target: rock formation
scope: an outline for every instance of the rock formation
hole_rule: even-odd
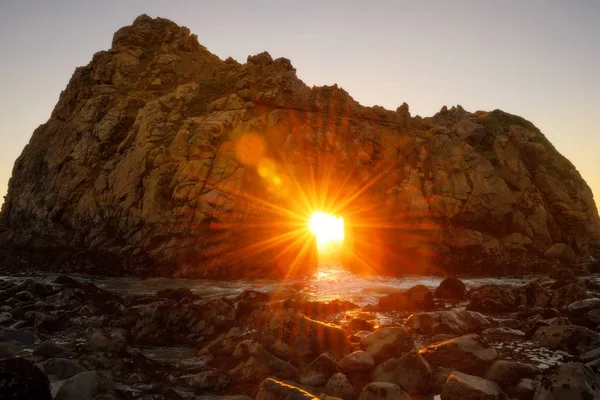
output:
[[[0,218],[0,236],[6,264],[26,259],[63,266],[72,260],[97,270],[185,276],[227,276],[288,274],[314,263],[314,245],[304,226],[312,210],[333,211],[346,219],[345,263],[363,271],[394,273],[428,271],[438,268],[468,272],[505,273],[507,269],[530,268],[546,257],[565,263],[588,257],[600,238],[600,222],[591,191],[572,164],[560,154],[534,125],[522,118],[498,110],[470,113],[461,107],[443,108],[431,118],[412,117],[405,103],[394,112],[378,107],[362,107],[338,86],[308,88],[297,76],[289,59],[273,59],[266,52],[250,57],[244,65],[230,58],[224,61],[207,51],[187,29],[167,20],[143,15],[115,33],[111,49],[95,54],[90,64],[76,69],[47,123],[38,127],[16,163]]]

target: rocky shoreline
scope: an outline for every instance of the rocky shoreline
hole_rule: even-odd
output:
[[[164,289],[153,295],[117,294],[65,275],[47,281],[31,278],[0,279],[0,398],[18,398],[25,393],[40,399],[182,399],[186,398],[287,399],[430,399],[439,395],[443,399],[537,399],[598,398],[600,391],[600,278],[596,275],[572,276],[564,271],[562,279],[541,278],[515,288],[487,285],[469,290],[458,278],[446,278],[434,292],[422,285],[380,298],[378,303],[362,307],[347,301],[321,302],[248,290],[234,297],[204,299],[187,289]]]

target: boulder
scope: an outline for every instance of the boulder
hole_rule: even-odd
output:
[[[586,363],[595,360],[600,359],[600,347],[597,348],[589,351],[585,353],[580,355],[579,359],[584,363]]]
[[[371,331],[374,329],[374,324],[370,322],[360,318],[352,318],[348,323],[347,325],[350,332]]]
[[[417,393],[424,394],[431,393],[431,387],[433,376],[433,372],[427,361],[416,351],[411,351],[398,358],[391,358],[377,366],[373,374],[373,382],[387,382],[401,385],[408,393],[413,394]]]
[[[537,329],[532,340],[552,349],[566,351],[576,355],[584,353],[600,346],[600,333],[591,330],[585,327],[576,325],[555,325],[553,326],[543,326]]]
[[[227,372],[232,382],[236,384],[240,384],[257,383],[270,376],[274,376],[280,379],[295,379],[299,375],[299,371],[295,366],[288,362],[278,358],[266,351],[263,351],[258,354],[242,359],[235,367]]]
[[[392,357],[398,357],[415,349],[414,341],[410,333],[406,328],[399,327],[384,327],[361,339],[360,344],[361,348],[371,355],[374,358],[376,365]]]
[[[509,400],[509,398],[502,390],[499,385],[494,382],[475,376],[465,374],[458,371],[453,371],[448,378],[441,393],[441,400]]]
[[[516,395],[519,400],[532,400],[535,392],[539,384],[538,380],[529,379],[525,378],[521,379],[514,389],[514,395]]]
[[[346,336],[343,330],[336,326],[313,320],[293,310],[275,310],[262,326],[263,343],[267,349],[276,355],[290,361],[302,363],[311,361],[319,355],[325,352],[330,353],[334,358],[339,359],[344,355],[349,346]]]
[[[329,379],[337,370],[337,361],[328,353],[324,353],[320,355],[303,369],[299,378],[299,383],[310,386],[321,386],[326,384]]]
[[[587,299],[576,301],[570,304],[565,307],[565,311],[569,317],[574,318],[579,318],[585,316],[589,312],[596,309],[600,309],[600,298],[587,298]]]
[[[445,334],[461,335],[462,334],[479,332],[491,326],[488,320],[481,314],[477,312],[458,309],[428,312],[422,312],[413,314],[405,321],[404,325],[415,332],[428,335]]]
[[[44,372],[49,375],[53,375],[59,379],[68,379],[78,374],[86,371],[87,370],[77,362],[73,360],[60,358],[50,358],[43,364]]]
[[[22,349],[23,348],[19,345],[12,342],[0,342],[0,359],[6,358],[10,358],[14,356],[19,353]]]
[[[318,400],[318,398],[301,389],[268,377],[260,385],[255,400],[277,400],[281,399],[308,400]]]
[[[455,277],[446,277],[440,284],[436,289],[434,293],[434,297],[444,299],[444,300],[457,302],[463,300],[465,296],[466,288],[465,284],[459,279]]]
[[[544,254],[544,258],[551,260],[557,260],[566,263],[572,262],[576,258],[576,254],[572,247],[567,244],[563,243],[554,243]]]
[[[589,325],[599,327],[600,325],[600,309],[595,309],[586,313],[584,317],[584,321],[586,321]]]
[[[0,329],[0,342],[15,342],[26,346],[30,346],[34,344],[37,338],[35,332],[31,330],[26,328],[22,329],[12,329],[9,328],[5,329]]]
[[[36,346],[33,352],[33,355],[45,358],[52,358],[58,355],[70,352],[70,349],[63,346],[58,345],[51,341],[45,341]]]
[[[351,383],[348,379],[344,373],[338,372],[333,375],[328,381],[325,387],[326,394],[344,399],[352,398],[354,394],[354,389]]]
[[[584,285],[580,283],[576,282],[575,283],[571,283],[554,290],[551,298],[549,304],[552,307],[557,308],[561,308],[580,300],[585,300],[592,296],[588,294]]]
[[[91,400],[93,396],[96,392],[101,382],[99,375],[96,371],[85,371],[87,372],[82,372],[66,380],[57,393],[54,400]]]
[[[503,386],[516,385],[521,379],[526,378],[530,379],[533,378],[541,372],[536,366],[515,361],[503,360],[498,360],[488,369],[485,378],[489,380],[497,383]]]
[[[475,334],[470,334],[455,338],[439,343],[430,345],[418,352],[427,360],[430,365],[438,367],[439,366],[448,368],[469,374],[478,375],[483,375],[491,364],[497,359],[498,355],[495,349],[488,344],[484,339]]]
[[[42,371],[31,362],[27,360],[19,358],[10,358],[6,359],[0,359],[0,399],[15,399],[13,400],[28,399],[52,400],[49,381]]]
[[[552,295],[552,293],[538,282],[534,281],[523,286],[516,288],[512,291],[515,296],[516,300],[518,304],[523,305],[534,307],[546,307],[548,304]]]
[[[555,400],[578,399],[600,399],[600,369],[579,363],[568,363],[560,366],[551,367],[544,372],[541,381],[534,394],[534,400]]]
[[[373,357],[367,351],[358,350],[343,357],[338,363],[338,370],[344,373],[363,372],[367,372],[373,370],[375,367],[375,362]]]
[[[470,301],[467,306],[467,310],[476,311],[486,313],[502,313],[515,311],[518,301],[513,292],[509,289],[503,287],[492,285],[486,285],[472,290],[468,292],[467,296]]]
[[[400,386],[396,384],[385,382],[373,382],[363,387],[357,400],[411,400],[411,396]]]
[[[393,293],[379,299],[379,301],[376,307],[381,311],[403,311],[426,310],[432,310],[435,306],[431,292],[425,285],[416,285],[405,292],[397,293]]]

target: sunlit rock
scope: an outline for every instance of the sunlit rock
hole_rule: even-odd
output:
[[[244,65],[232,59],[221,60],[198,43],[196,35],[168,20],[144,16],[116,32],[109,50],[96,53],[88,65],[76,68],[48,121],[37,129],[15,164],[0,218],[0,243],[10,265],[80,269],[109,274],[120,273],[198,277],[286,277],[304,275],[316,264],[316,239],[309,234],[308,219],[325,203],[344,212],[345,236],[342,249],[344,264],[362,272],[412,273],[440,270],[499,274],[537,268],[544,254],[554,261],[589,257],[591,247],[600,237],[600,223],[592,192],[575,168],[530,121],[498,110],[469,112],[460,106],[446,107],[430,118],[412,117],[405,103],[395,111],[362,106],[338,85],[308,88],[298,77],[290,61],[263,53],[249,57]]]
[[[469,374],[483,376],[489,367],[498,357],[497,351],[478,335],[472,334],[451,339],[443,342],[430,345],[418,352],[433,366],[449,368]]]
[[[313,320],[293,310],[275,310],[266,320],[262,328],[263,334],[263,345],[276,355],[291,361],[308,363],[322,353],[327,352],[337,359],[341,358],[345,353],[348,346],[346,335],[343,330],[336,326]]]
[[[415,349],[414,341],[409,331],[402,327],[384,327],[361,339],[360,342],[361,348],[371,355],[377,364],[393,357],[398,357]]]

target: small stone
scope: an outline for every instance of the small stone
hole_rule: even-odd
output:
[[[352,385],[348,379],[345,374],[340,372],[333,375],[328,381],[325,388],[327,394],[333,396],[343,398],[343,399],[350,398],[354,395],[354,389]]]
[[[357,400],[411,400],[411,396],[400,386],[392,383],[384,382],[374,382],[364,386]]]

